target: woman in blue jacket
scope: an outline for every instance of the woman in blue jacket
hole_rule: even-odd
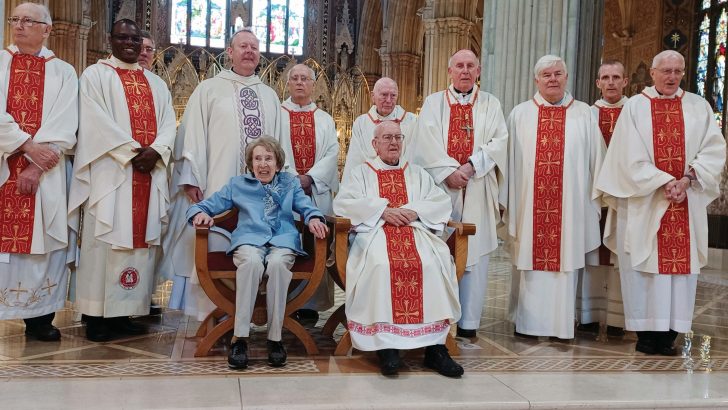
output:
[[[191,206],[187,212],[187,219],[199,226],[213,226],[213,216],[234,208],[238,210],[238,221],[232,236],[228,254],[232,254],[237,269],[236,278],[236,310],[233,342],[228,359],[229,368],[244,369],[248,363],[247,341],[250,331],[251,318],[259,285],[265,273],[268,277],[267,287],[268,337],[267,343],[269,364],[275,368],[285,365],[287,356],[281,340],[288,288],[292,277],[291,269],[297,255],[306,255],[301,246],[300,235],[294,220],[294,212],[298,213],[316,238],[325,238],[328,231],[323,216],[304,192],[297,177],[287,172],[280,172],[285,162],[285,155],[280,145],[274,138],[264,136],[247,145],[245,155],[246,164],[253,169],[251,173],[234,177],[220,190],[205,200]]]

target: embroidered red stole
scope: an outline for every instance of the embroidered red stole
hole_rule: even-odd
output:
[[[466,163],[473,152],[474,141],[473,128],[473,106],[477,98],[478,94],[475,95],[472,103],[464,104],[451,103],[449,90],[445,94],[450,109],[447,148],[448,155],[458,161],[461,165]]]
[[[314,117],[315,110],[306,112],[301,112],[291,111],[283,107],[289,112],[290,124],[290,136],[296,170],[299,175],[304,175],[311,169],[314,164],[316,151],[316,139]]]
[[[29,254],[32,246],[35,205],[35,194],[20,194],[17,190],[17,180],[19,175],[31,162],[23,156],[22,151],[11,156],[7,159],[10,172],[9,178],[0,188],[0,196],[2,203],[2,212],[0,212],[0,252],[7,253]],[[11,115],[21,130],[34,137],[41,125],[44,93],[45,67],[46,59],[27,54],[13,53],[10,70],[7,98],[7,113]]]
[[[599,114],[599,127],[604,139],[607,146],[609,146],[616,122],[623,107],[602,107],[598,106]]]
[[[147,147],[156,140],[157,125],[154,101],[151,88],[144,74],[144,69],[132,70],[115,68],[120,78],[126,98],[128,108],[133,139],[143,147]],[[147,248],[148,246],[145,239],[149,204],[149,197],[151,189],[151,174],[138,172],[134,170],[132,182],[132,213],[133,235],[133,248]]]
[[[536,141],[536,149],[534,169],[533,222],[533,270],[550,271],[554,272],[560,271],[561,263],[560,255],[561,247],[562,206],[563,186],[563,173],[566,111],[569,106],[545,106],[537,104],[539,108]]]
[[[686,161],[685,156],[685,130],[681,98],[669,99],[651,98],[651,111],[653,130],[653,152],[656,167],[678,179],[682,178],[684,174]],[[658,252],[658,271],[662,274],[690,274],[690,233],[688,207],[688,198],[679,204],[671,203],[661,221],[657,236]]]
[[[605,142],[608,147],[614,130],[614,127],[623,107],[607,107],[597,106],[599,114],[599,127]],[[599,264],[605,266],[611,266],[611,252],[603,243],[599,248]],[[604,209],[600,221],[600,231],[601,237],[603,237],[606,223],[606,209]]]
[[[375,118],[371,115],[371,112],[367,112],[367,115],[372,122],[376,125],[380,124],[384,121],[392,121],[396,123],[401,123],[404,119],[407,113],[405,110],[400,118],[396,118],[389,120],[382,120]]]
[[[385,223],[383,227],[387,243],[387,255],[390,267],[390,282],[393,322],[397,324],[414,324],[423,323],[423,278],[422,263],[415,245],[414,231],[411,226],[396,227]],[[389,207],[396,208],[408,203],[408,198],[404,172],[407,166],[401,169],[385,170],[375,169],[370,163],[366,164],[377,173],[379,192],[379,196],[389,200]]]

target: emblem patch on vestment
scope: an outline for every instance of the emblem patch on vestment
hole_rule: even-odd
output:
[[[122,271],[119,282],[121,287],[126,290],[130,290],[135,288],[139,283],[139,271],[132,267],[128,267]]]

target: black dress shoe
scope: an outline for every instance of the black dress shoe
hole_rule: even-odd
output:
[[[319,314],[317,311],[310,309],[297,309],[295,316],[296,320],[300,323],[311,323],[316,324],[319,318]]]
[[[436,371],[443,376],[456,378],[462,376],[464,372],[463,368],[451,358],[445,345],[432,345],[425,348],[424,366]]]
[[[162,307],[158,305],[151,305],[150,308],[149,316],[154,316],[162,314]]]
[[[112,340],[111,328],[110,330],[108,320],[102,317],[90,316],[86,316],[86,336],[88,340],[95,342],[106,342]]]
[[[117,333],[124,335],[142,335],[148,333],[148,328],[144,325],[133,321],[127,316],[122,316],[107,319],[111,322],[112,330]]]
[[[267,340],[268,358],[268,362],[270,366],[275,367],[281,367],[285,365],[287,358],[287,354],[285,349],[281,341],[275,341]]]
[[[475,338],[476,336],[476,329],[466,329],[460,328],[458,325],[457,329],[456,334],[458,337],[469,338]]]
[[[248,364],[247,344],[245,340],[239,339],[231,345],[231,349],[228,358],[228,367],[232,369],[243,369],[247,368]]]
[[[614,326],[607,326],[607,335],[610,336],[616,337],[620,337],[625,335],[625,332],[623,328]]]
[[[382,349],[376,351],[377,355],[379,359],[380,369],[382,375],[387,376],[393,376],[398,374],[398,370],[401,363],[399,355],[399,351],[396,349]]]
[[[657,348],[657,354],[665,356],[675,356],[678,354],[677,351],[674,346],[673,346],[664,345]]]
[[[30,336],[40,341],[59,341],[61,338],[61,333],[56,327],[49,323],[45,323],[37,325],[31,326],[26,326],[25,332],[26,336]]]
[[[515,337],[530,339],[538,339],[539,336],[534,335],[530,335],[521,333],[514,330],[514,333],[513,333]]]
[[[582,332],[594,333],[598,333],[599,331],[599,323],[597,322],[591,322],[593,323],[589,323],[579,324],[576,329],[576,330]]]

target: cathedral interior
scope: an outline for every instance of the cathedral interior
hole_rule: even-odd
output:
[[[491,260],[488,293],[477,340],[456,338],[466,376],[460,380],[447,380],[425,371],[421,364],[422,351],[407,352],[404,369],[396,381],[379,375],[374,355],[356,351],[344,356],[333,355],[344,326],[325,336],[322,328],[335,309],[322,314],[317,322],[305,324],[320,351],[312,356],[291,334],[283,334],[291,356],[286,368],[269,368],[264,362],[264,329],[255,327],[251,366],[243,373],[226,368],[227,338],[216,344],[206,357],[196,356],[199,322],[177,310],[163,309],[162,314],[145,317],[153,332],[102,344],[85,340],[81,321],[71,302],[54,320],[64,335],[58,344],[25,340],[22,320],[0,321],[0,408],[239,408],[711,408],[728,407],[728,170],[724,170],[720,197],[708,207],[710,259],[699,280],[693,324],[694,370],[683,357],[656,357],[634,352],[635,335],[609,336],[602,333],[578,332],[573,340],[516,338],[508,316],[511,266],[508,254],[500,247]],[[652,84],[648,71],[654,55],[669,48],[683,54],[687,65],[681,88],[703,96],[711,104],[719,127],[726,133],[725,59],[728,40],[728,2],[721,0],[154,0],[35,0],[49,7],[54,25],[46,46],[78,72],[109,54],[108,33],[112,23],[121,18],[133,19],[156,40],[154,71],[169,85],[178,120],[195,86],[230,66],[224,51],[232,32],[251,26],[261,40],[261,60],[257,75],[285,100],[287,71],[300,62],[308,64],[316,74],[313,100],[334,118],[340,143],[339,166],[343,165],[354,119],[371,107],[370,93],[376,79],[387,76],[398,82],[400,106],[417,114],[426,96],[448,86],[447,60],[456,50],[471,49],[482,63],[480,86],[500,99],[506,116],[514,106],[535,94],[532,69],[537,59],[546,54],[562,55],[569,71],[568,88],[576,99],[592,104],[600,95],[594,84],[601,61],[615,59],[623,62],[629,82],[624,94],[631,97]],[[5,19],[22,0],[0,0]],[[159,286],[154,299],[164,305],[169,294],[169,284]],[[4,47],[12,43],[7,24],[1,25],[0,36]],[[337,290],[335,308],[343,303],[343,291]],[[678,351],[687,338],[680,334]],[[708,340],[707,356],[700,343]]]

